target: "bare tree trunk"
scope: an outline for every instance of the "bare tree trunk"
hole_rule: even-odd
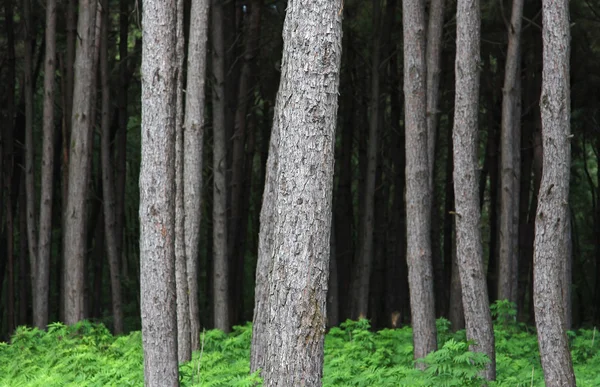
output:
[[[184,22],[184,0],[177,0],[177,84],[177,110],[176,114],[175,175],[176,182],[175,205],[175,268],[177,307],[177,324],[178,360],[180,364],[190,360],[191,354],[190,314],[186,256],[185,255],[185,227],[184,192],[184,172],[183,168],[184,152],[184,133],[183,120],[184,116],[183,95],[183,70],[185,45]]]
[[[431,181],[429,176],[428,143],[426,71],[425,22],[425,3],[421,0],[404,0],[403,5],[404,58],[405,125],[406,129],[406,196],[407,218],[407,258],[409,274],[411,317],[413,328],[414,354],[415,359],[424,357],[429,353],[437,349],[431,244]]]
[[[569,219],[570,215],[568,206],[571,152],[570,142],[570,44],[569,10],[567,1],[552,1],[543,0],[543,55],[542,92],[540,101],[543,143],[543,168],[535,226],[534,259],[534,294],[535,316],[541,360],[547,386],[576,386],[575,377],[565,329],[564,300],[562,290],[565,286],[565,262],[568,252]]]
[[[123,317],[119,257],[117,249],[116,219],[115,204],[115,184],[113,164],[111,153],[111,134],[110,115],[111,111],[110,90],[110,80],[108,64],[108,1],[105,0],[102,5],[104,14],[101,29],[101,47],[100,70],[102,89],[101,145],[102,187],[106,249],[108,258],[112,299],[113,329],[116,335],[123,333]]]
[[[213,123],[213,219],[214,285],[214,324],[216,328],[227,332],[230,328],[229,315],[229,270],[227,250],[227,181],[226,177],[227,165],[225,114],[225,80],[224,65],[225,51],[223,37],[223,6],[219,0],[214,0],[212,7],[212,43],[213,47],[212,56],[213,85],[212,89]]]
[[[78,34],[75,64],[75,75],[74,79],[71,144],[68,177],[68,197],[65,210],[64,257],[65,262],[64,271],[65,320],[68,325],[84,319],[84,301],[85,275],[84,271],[86,251],[87,232],[86,228],[88,180],[90,169],[90,158],[91,124],[95,111],[93,103],[94,90],[96,89],[94,68],[96,24],[96,0],[80,0],[79,5]]]
[[[144,27],[142,57],[142,156],[140,174],[140,236],[142,335],[144,351],[144,373],[146,386],[179,386],[177,348],[177,332],[175,270],[175,196],[175,138],[176,112],[176,86],[177,0],[146,1],[143,9],[142,20]]]
[[[457,52],[455,68],[456,80],[455,115],[453,135],[454,179],[456,223],[456,239],[457,253],[467,334],[468,339],[476,341],[471,350],[485,353],[491,361],[484,373],[485,379],[494,380],[496,376],[494,337],[483,264],[483,252],[480,227],[481,216],[479,204],[477,179],[478,175],[477,149],[480,49],[480,11],[479,0],[459,0],[457,11]]]
[[[54,115],[55,64],[56,56],[56,0],[49,0],[46,4],[45,53],[44,66],[44,91],[43,114],[43,134],[41,180],[41,194],[38,243],[36,265],[30,270],[35,271],[33,317],[35,326],[45,330],[49,317],[50,265],[50,256],[51,250],[54,171],[54,140],[55,136]]]
[[[199,349],[199,334],[200,328],[198,290],[198,249],[200,233],[202,186],[202,165],[205,100],[206,53],[209,0],[196,0],[191,3],[188,52],[186,98],[184,130],[184,198],[185,224],[185,243],[188,283],[190,318],[191,351]]]
[[[381,0],[373,0],[372,36],[373,48],[371,59],[371,88],[368,137],[367,144],[367,163],[366,180],[364,190],[364,209],[360,223],[360,240],[357,265],[355,267],[355,283],[352,288],[354,294],[352,302],[352,311],[351,318],[355,319],[368,317],[368,311],[370,282],[373,260],[374,207],[375,203],[375,183],[377,164],[378,136],[379,127],[380,91],[380,85],[381,41],[380,37],[381,13]]]
[[[518,281],[516,276],[518,259],[518,234],[519,180],[520,166],[517,162],[520,158],[520,104],[521,92],[519,78],[520,47],[521,23],[523,11],[523,0],[513,0],[511,21],[508,27],[508,47],[506,57],[502,107],[501,150],[501,173],[500,210],[498,290],[498,299],[517,302]]]
[[[341,51],[341,1],[314,0],[310,2],[289,1],[284,26],[284,47],[280,85],[275,112],[273,135],[279,148],[269,159],[277,156],[277,168],[268,170],[265,199],[271,199],[273,204],[263,215],[272,215],[272,225],[261,223],[261,234],[267,230],[266,239],[272,238],[266,252],[272,255],[259,258],[271,265],[266,298],[256,302],[266,302],[269,311],[260,317],[266,318],[266,334],[259,338],[267,341],[258,344],[264,351],[263,377],[265,386],[321,386],[323,347],[326,319],[326,295],[329,264],[334,151],[334,146]],[[255,323],[265,324],[264,320]]]

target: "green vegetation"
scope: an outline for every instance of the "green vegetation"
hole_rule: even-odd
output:
[[[452,333],[447,320],[441,318],[438,322],[439,349],[423,360],[427,367],[424,372],[413,367],[412,352],[412,332],[410,327],[371,332],[368,320],[348,321],[330,330],[326,337],[323,386],[479,386],[483,384],[478,374],[488,361],[485,356],[469,352],[464,331]],[[116,338],[101,324],[82,322],[70,327],[57,323],[50,326],[47,332],[24,327],[19,328],[13,337],[11,344],[0,343],[0,386],[143,386],[143,354],[140,331]],[[236,327],[230,335],[215,330],[207,331],[201,336],[202,350],[195,353],[192,360],[180,366],[181,386],[260,386],[260,378],[258,374],[249,375],[249,355],[252,327],[248,324]],[[516,323],[510,312],[511,305],[499,303],[494,307],[498,379],[490,386],[544,386],[535,333],[526,326]],[[600,344],[594,329],[569,332],[578,386],[600,386]]]

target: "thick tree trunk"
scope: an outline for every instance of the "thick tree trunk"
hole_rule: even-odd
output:
[[[183,71],[185,44],[184,23],[184,0],[177,0],[177,77],[176,81],[177,105],[175,130],[176,134],[175,143],[175,177],[176,181],[175,206],[175,267],[177,310],[177,324],[178,360],[180,364],[191,360],[191,343],[189,297],[187,273],[187,266],[185,252],[185,221],[184,198],[184,172],[183,168],[184,152],[184,133],[183,120],[184,116],[183,95]]]
[[[496,376],[494,337],[483,264],[480,224],[481,218],[478,194],[477,147],[480,48],[480,11],[479,0],[459,0],[457,11],[457,52],[455,69],[456,77],[455,115],[453,135],[454,179],[456,223],[456,244],[467,335],[468,339],[476,341],[471,350],[485,353],[492,361],[486,368],[484,375],[488,380],[494,380]]]
[[[214,271],[214,327],[227,332],[230,328],[229,303],[229,270],[227,250],[227,181],[226,177],[227,165],[225,114],[225,71],[224,66],[225,50],[223,38],[223,6],[219,0],[213,0],[211,20],[213,49],[212,56],[213,85],[212,89],[213,123],[213,243]]]
[[[91,124],[95,110],[93,103],[96,88],[94,66],[96,29],[96,10],[97,2],[93,0],[79,0],[79,15],[77,31],[78,36],[75,63],[75,71],[73,97],[71,145],[68,175],[68,195],[65,212],[64,252],[64,274],[65,322],[70,325],[85,318],[84,303],[85,274],[84,269],[85,264],[87,233],[87,203],[88,181],[90,170],[90,158]]]
[[[429,176],[428,145],[426,68],[425,25],[425,2],[421,0],[404,0],[403,6],[404,48],[404,81],[406,144],[406,177],[407,257],[409,276],[411,315],[411,320],[413,327],[414,355],[415,359],[424,357],[429,353],[437,349],[435,317],[435,302],[434,298],[430,227],[431,223],[431,181]]]
[[[186,96],[184,131],[184,158],[183,162],[184,180],[185,242],[189,297],[191,346],[192,351],[199,349],[199,340],[200,324],[198,292],[198,269],[201,210],[202,186],[202,165],[205,98],[206,53],[209,0],[197,0],[192,2],[190,14],[190,29],[188,49]]]
[[[564,302],[563,288],[569,285],[565,283],[565,269],[564,262],[567,258],[568,250],[569,219],[570,215],[568,205],[571,151],[570,146],[570,78],[569,71],[570,39],[569,10],[567,1],[552,2],[545,0],[543,4],[543,55],[542,92],[540,100],[543,144],[543,168],[535,226],[534,259],[534,300],[537,332],[542,365],[547,386],[576,386],[575,377],[565,329]]]
[[[144,27],[142,57],[142,157],[140,171],[140,236],[142,336],[144,351],[144,373],[146,386],[179,386],[177,350],[176,294],[175,283],[174,229],[175,221],[175,135],[176,113],[176,73],[177,65],[176,50],[177,36],[176,32],[177,12],[176,0],[146,1],[143,8],[142,21]]]
[[[272,139],[280,148],[269,156],[269,165],[273,165],[271,159],[276,158],[277,168],[268,169],[265,199],[271,199],[273,204],[264,208],[263,215],[271,217],[272,224],[261,223],[262,241],[260,253],[271,253],[258,259],[263,259],[263,268],[271,266],[267,287],[262,284],[262,299],[257,297],[257,302],[264,302],[269,310],[262,315],[263,321],[254,321],[265,331],[257,344],[262,349],[264,386],[321,386],[323,347],[326,318],[326,298],[330,242],[334,147],[341,50],[341,3],[322,0],[289,2],[283,31],[284,45],[281,81],[277,99]]]
[[[508,27],[508,47],[506,56],[504,84],[503,89],[501,138],[501,173],[500,210],[498,290],[498,299],[517,302],[518,283],[517,279],[518,245],[519,184],[520,166],[517,162],[520,158],[520,102],[521,94],[519,78],[521,23],[523,11],[523,0],[513,0],[511,21]]]
[[[105,235],[106,241],[106,250],[108,258],[110,276],[113,323],[113,328],[116,335],[123,333],[123,315],[121,291],[120,266],[120,259],[117,248],[116,220],[115,203],[115,184],[113,162],[111,151],[111,134],[110,115],[111,111],[110,90],[110,80],[108,64],[108,2],[104,0],[103,5],[104,14],[102,21],[100,71],[102,90],[102,108],[101,127],[102,133],[101,142],[102,188]]]

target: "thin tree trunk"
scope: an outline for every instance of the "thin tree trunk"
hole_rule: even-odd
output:
[[[485,379],[494,380],[496,376],[494,337],[483,264],[480,224],[481,218],[478,195],[477,174],[477,143],[480,51],[480,11],[479,0],[459,0],[457,11],[457,52],[455,69],[456,77],[455,115],[453,135],[454,179],[456,222],[456,239],[457,253],[467,334],[467,338],[475,341],[471,348],[488,356],[491,362],[484,371]]]
[[[213,123],[213,234],[214,270],[214,324],[216,328],[227,332],[230,328],[229,303],[229,270],[227,250],[228,245],[227,240],[227,163],[225,115],[225,79],[224,66],[225,50],[223,38],[223,6],[219,0],[214,0],[212,8],[212,43],[213,47],[212,56],[213,85],[212,89]]]
[[[568,203],[571,153],[570,146],[570,78],[569,71],[570,39],[569,10],[567,1],[552,2],[543,0],[543,54],[542,91],[540,102],[543,144],[543,168],[535,226],[534,259],[534,299],[537,333],[542,365],[547,386],[576,386],[575,377],[565,329],[564,300],[562,290],[565,286],[565,267],[563,262],[568,255],[569,213]]]
[[[425,3],[421,0],[403,0],[404,69],[405,122],[406,132],[406,178],[407,256],[410,292],[411,320],[413,327],[414,357],[418,359],[437,349],[431,244],[431,181],[429,175],[428,146],[426,68],[425,25]]]
[[[184,133],[183,120],[184,116],[183,95],[183,70],[185,45],[184,22],[184,7],[183,0],[177,0],[177,7],[177,110],[176,114],[175,175],[176,180],[175,213],[175,270],[177,301],[177,325],[178,359],[180,364],[189,361],[191,357],[191,343],[189,297],[187,277],[187,266],[185,252],[185,223],[184,200],[184,172],[183,168],[184,150]]]
[[[188,282],[190,317],[191,351],[199,349],[199,340],[200,324],[198,292],[198,267],[201,212],[202,186],[202,166],[205,99],[206,53],[209,0],[196,0],[191,3],[190,20],[190,28],[188,50],[186,98],[184,130],[184,158],[183,162],[184,178],[185,245]]]
[[[44,329],[48,323],[49,315],[50,269],[50,257],[52,245],[52,218],[54,186],[54,162],[55,158],[54,149],[55,128],[54,115],[55,62],[56,58],[56,0],[48,0],[46,5],[45,51],[44,68],[43,134],[42,155],[39,231],[36,266],[31,269],[36,271],[33,295],[35,294],[33,309],[34,325],[40,329]]]
[[[513,0],[511,21],[508,27],[508,47],[506,57],[504,85],[503,87],[501,141],[501,171],[499,243],[498,298],[517,303],[518,283],[514,274],[517,273],[518,253],[518,233],[519,179],[520,166],[517,162],[520,158],[520,102],[521,94],[519,78],[520,47],[521,24],[523,11],[523,0]]]
[[[79,5],[78,33],[73,96],[72,128],[69,166],[68,175],[68,197],[65,210],[64,255],[65,264],[64,271],[65,323],[72,324],[85,318],[84,310],[85,264],[87,233],[86,226],[88,181],[90,170],[90,159],[91,123],[95,112],[93,103],[94,90],[96,89],[94,68],[96,24],[96,8],[97,4],[95,0],[80,0]]]
[[[140,171],[140,236],[142,335],[144,351],[144,373],[146,386],[179,386],[177,347],[177,328],[175,274],[175,196],[175,138],[176,112],[176,85],[177,5],[176,0],[146,1],[143,9],[142,20],[144,27],[142,55],[142,157]]]
[[[254,100],[254,88],[258,77],[254,74],[253,67],[258,48],[262,0],[253,0],[249,5],[249,19],[244,30],[246,36],[245,40],[242,66],[240,72],[232,149],[231,194],[231,215],[228,227],[228,243],[230,247],[230,271],[232,275],[230,283],[232,292],[230,299],[232,318],[232,323],[241,323],[239,310],[243,304],[243,292],[245,241],[242,237],[245,233],[247,220],[247,212],[243,211],[250,199],[245,183],[252,171],[245,169],[245,159],[251,156],[245,149],[246,144],[249,108]]]
[[[123,316],[119,257],[117,249],[117,235],[115,227],[116,222],[115,203],[115,185],[114,172],[111,151],[111,129],[109,116],[111,111],[110,90],[110,81],[108,63],[108,1],[105,0],[102,5],[104,15],[102,19],[100,72],[102,87],[101,147],[102,181],[102,187],[106,249],[109,266],[112,301],[113,329],[116,335],[123,333]]]
[[[381,11],[381,0],[373,0],[372,35],[373,46],[371,60],[371,75],[370,84],[371,90],[369,112],[369,124],[368,129],[366,178],[364,190],[364,208],[360,223],[360,233],[361,241],[359,245],[358,261],[355,267],[355,283],[352,289],[354,294],[352,302],[352,311],[351,318],[356,319],[368,317],[368,312],[370,283],[373,261],[374,208],[375,203],[375,183],[377,164],[378,136],[379,127],[380,91],[381,37],[380,29]]]

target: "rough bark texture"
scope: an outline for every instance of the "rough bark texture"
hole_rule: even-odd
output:
[[[457,11],[457,51],[455,68],[456,80],[455,115],[453,135],[454,179],[456,222],[456,233],[457,253],[467,334],[467,338],[476,342],[472,349],[486,354],[491,360],[485,371],[485,377],[489,380],[495,380],[495,360],[494,337],[483,264],[483,252],[481,239],[480,222],[481,218],[478,194],[478,172],[477,149],[479,78],[480,52],[480,15],[479,0],[459,0]]]
[[[503,89],[501,139],[501,175],[500,208],[498,291],[498,299],[517,302],[518,281],[516,276],[518,259],[518,219],[520,172],[520,166],[518,162],[520,158],[521,121],[519,108],[521,95],[519,78],[520,47],[520,40],[523,9],[523,0],[513,0],[511,21],[508,27],[508,47],[506,56],[504,84]]]
[[[433,279],[430,231],[431,217],[431,203],[428,152],[428,130],[426,116],[427,107],[426,88],[425,5],[424,0],[404,0],[403,5],[404,59],[404,82],[406,137],[406,191],[407,223],[407,258],[409,277],[411,312],[411,320],[413,327],[414,357],[420,358],[437,349]]]
[[[88,182],[91,161],[90,157],[91,125],[95,111],[92,104],[96,88],[94,67],[96,27],[96,14],[97,0],[80,0],[78,21],[74,70],[74,81],[69,162],[68,175],[68,195],[65,213],[64,252],[64,282],[65,322],[70,325],[85,318],[84,312],[85,276],[84,270],[86,252],[87,230],[87,202]]]
[[[177,0],[177,106],[176,118],[175,173],[176,178],[175,209],[175,272],[176,282],[178,359],[179,363],[183,363],[191,359],[190,315],[186,257],[185,252],[185,221],[184,198],[184,172],[183,168],[184,150],[184,136],[183,119],[184,115],[183,104],[183,67],[185,46],[184,23],[184,7],[183,0]]]
[[[34,325],[43,330],[48,323],[48,311],[50,276],[50,261],[52,226],[52,210],[54,174],[54,104],[56,41],[56,0],[49,0],[46,4],[46,21],[45,44],[44,75],[43,129],[41,181],[41,196],[38,244],[34,295],[35,294],[33,309]]]
[[[100,72],[102,87],[101,147],[102,187],[106,251],[108,257],[111,291],[111,300],[114,334],[123,334],[123,315],[119,258],[117,248],[117,236],[115,226],[116,222],[115,203],[115,186],[113,162],[111,147],[111,134],[110,115],[111,111],[110,90],[110,81],[108,59],[108,4],[106,0],[103,5],[104,15],[102,25]]]
[[[205,100],[206,50],[209,0],[196,0],[191,3],[190,20],[190,30],[188,48],[188,52],[184,132],[184,157],[183,161],[184,177],[185,242],[189,298],[191,346],[192,351],[199,349],[199,334],[200,328],[198,290],[198,249],[200,234],[201,204],[202,190],[202,159]]]
[[[213,122],[213,228],[214,292],[213,296],[214,314],[214,327],[228,332],[230,328],[229,317],[229,270],[227,250],[227,181],[226,177],[227,167],[225,112],[225,71],[224,67],[225,51],[223,36],[223,7],[220,0],[214,0],[212,6],[212,61],[213,83],[212,92]]]
[[[175,145],[176,89],[177,64],[176,53],[176,19],[177,9],[176,0],[145,1],[142,16],[143,27],[142,72],[142,154],[140,174],[140,264],[142,334],[144,353],[145,386],[179,386],[178,376],[175,272],[174,268],[175,216]]]
[[[571,154],[570,145],[570,77],[569,73],[570,35],[568,2],[543,0],[543,55],[542,92],[540,101],[543,143],[543,168],[535,226],[534,259],[534,296],[535,316],[541,360],[547,386],[576,386],[575,379],[565,328],[563,294],[565,269],[564,262],[568,256],[569,216],[568,204]]]
[[[375,197],[375,180],[376,176],[378,147],[380,78],[379,73],[381,58],[380,30],[381,0],[373,0],[373,35],[372,39],[373,49],[371,60],[371,73],[370,86],[371,90],[369,110],[369,125],[368,129],[366,175],[364,191],[364,207],[360,221],[358,261],[355,267],[355,280],[352,289],[353,294],[351,319],[367,318],[368,312],[370,282],[374,255],[373,250],[374,217]]]
[[[326,317],[326,299],[329,264],[334,147],[341,50],[341,3],[324,0],[289,1],[283,31],[284,45],[281,80],[276,106],[273,133],[278,149],[269,159],[276,157],[277,168],[268,172],[265,198],[274,199],[271,209],[261,215],[271,216],[272,225],[261,223],[269,234],[262,236],[262,253],[272,254],[258,258],[263,260],[263,268],[268,270],[268,285],[264,288],[267,311],[260,316],[267,321],[256,321],[264,330],[258,345],[262,349],[264,386],[321,386],[323,350]]]

